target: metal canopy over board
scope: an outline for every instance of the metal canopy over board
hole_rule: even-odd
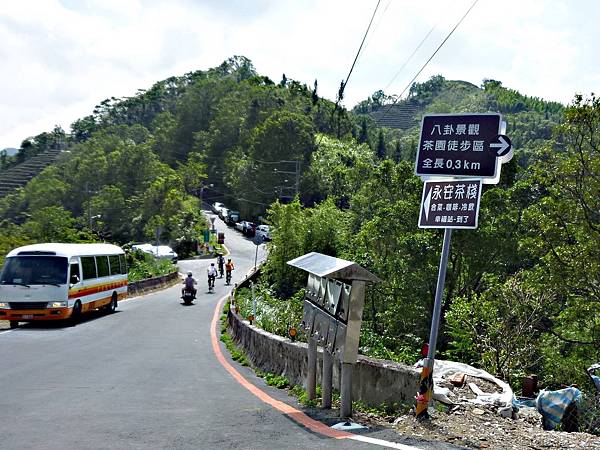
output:
[[[364,268],[353,262],[315,252],[312,252],[286,262],[291,266],[295,267],[320,277],[349,280],[359,280],[371,282],[382,282],[379,278]]]
[[[308,337],[308,369],[306,387],[309,399],[314,400],[316,396],[316,387],[317,345],[323,345],[322,396],[322,408],[330,408],[332,403],[332,375],[334,355],[339,357],[341,364],[340,399],[340,414],[343,418],[352,416],[352,367],[357,361],[364,302],[365,286],[367,282],[375,283],[381,281],[377,276],[353,262],[315,252],[311,252],[287,262],[290,266],[309,272],[303,305],[303,319],[300,325]]]

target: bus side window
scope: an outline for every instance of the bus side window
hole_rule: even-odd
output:
[[[97,275],[100,279],[100,277],[105,277],[110,275],[109,266],[108,256],[97,256],[95,257],[96,261],[97,271]]]
[[[70,284],[75,284],[79,283],[80,279],[81,279],[80,274],[79,264],[77,263],[71,263],[70,266]]]
[[[81,257],[81,261],[83,272],[83,278],[84,280],[97,278],[96,266],[94,256],[87,256]]]
[[[119,256],[120,262],[120,273],[123,274],[127,274],[127,266],[126,259],[125,255],[120,254]]]
[[[110,275],[119,275],[121,271],[120,270],[120,264],[119,255],[111,255],[109,256],[110,270]]]

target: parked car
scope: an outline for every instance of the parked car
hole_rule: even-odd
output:
[[[228,213],[229,211],[229,209],[223,206],[220,210],[219,209],[218,216],[224,221],[225,221]]]
[[[133,249],[142,251],[151,255],[158,259],[168,259],[175,263],[176,263],[178,258],[178,254],[174,250],[168,246],[160,245],[158,246],[147,243],[145,244],[140,244],[132,245]]]
[[[222,208],[223,208],[226,206],[222,203],[220,202],[216,202],[212,204],[212,210],[215,214],[219,214]]]
[[[224,220],[226,224],[231,226],[235,225],[235,223],[239,221],[240,217],[240,215],[239,211],[232,210],[228,210],[227,214],[225,216]]]
[[[244,235],[252,237],[255,235],[256,228],[256,224],[252,222],[247,221],[243,221],[235,224],[236,229],[237,229],[243,233]]]
[[[269,225],[260,225],[256,227],[256,236],[260,236],[263,240],[268,241],[272,240],[271,239],[271,230]]]

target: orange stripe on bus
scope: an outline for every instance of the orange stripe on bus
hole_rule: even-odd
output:
[[[115,282],[92,286],[78,289],[79,290],[70,290],[68,297],[69,299],[78,298],[84,296],[102,292],[127,286],[128,282],[126,280],[121,282]]]

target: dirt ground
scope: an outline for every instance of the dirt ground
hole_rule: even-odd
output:
[[[355,420],[365,425],[391,427],[401,434],[431,440],[441,441],[472,449],[600,449],[600,437],[584,433],[571,433],[555,431],[546,431],[541,428],[541,418],[537,412],[530,409],[523,409],[516,419],[502,417],[493,409],[472,405],[457,405],[444,411],[438,403],[437,408],[430,408],[430,420],[419,421],[410,413],[399,417],[389,416],[383,417],[372,414],[355,413]]]

